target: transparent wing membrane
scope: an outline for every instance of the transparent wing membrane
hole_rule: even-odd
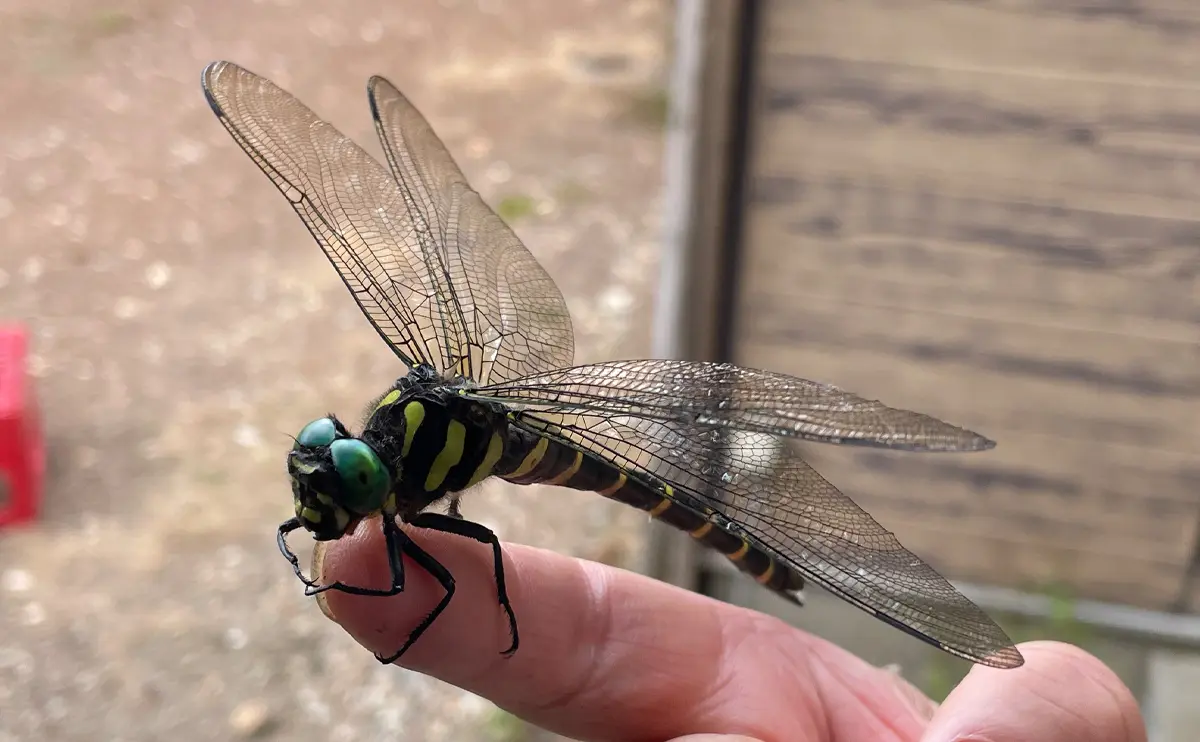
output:
[[[573,359],[573,330],[566,305],[555,283],[511,230],[470,187],[452,157],[419,111],[386,79],[375,76],[368,85],[374,120],[390,169],[403,190],[429,262],[429,273],[439,284],[438,296],[446,297],[445,370],[484,384],[570,365]]]
[[[410,368],[425,362],[447,376],[462,375],[486,384],[571,364],[573,357],[573,335],[568,310],[554,282],[507,226],[467,184],[455,162],[420,113],[386,79],[372,78],[369,88],[371,106],[391,171],[287,92],[262,77],[230,63],[221,61],[206,68],[202,82],[210,103],[223,125],[291,203],[382,337]]]
[[[1003,668],[1022,662],[1010,639],[991,618],[803,460],[783,436],[833,443],[871,445],[903,450],[960,451],[988,449],[994,444],[981,436],[921,414],[894,408],[812,381],[723,364],[654,360],[613,362],[563,369],[482,389],[478,392],[522,411],[518,418],[534,429],[591,452],[647,480],[670,483],[674,500],[701,513],[714,513],[716,524],[745,538],[839,596],[895,626],[962,657]]]
[[[519,409],[585,409],[594,413],[643,416],[682,424],[703,424],[832,443],[868,445],[903,450],[938,451],[966,451],[993,448],[993,442],[975,433],[919,413],[893,408],[831,386],[795,377],[726,364],[670,360],[633,360],[609,362],[554,370],[539,375],[492,385],[478,392]]]

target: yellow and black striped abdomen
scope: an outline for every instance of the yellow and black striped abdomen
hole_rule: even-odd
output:
[[[511,429],[504,456],[494,469],[493,474],[516,484],[551,484],[579,490],[593,491],[605,497],[645,511],[652,517],[689,534],[702,544],[724,555],[741,571],[748,574],[761,584],[798,604],[805,579],[800,573],[740,536],[721,527],[715,514],[711,516],[677,498],[670,484],[642,475],[632,475],[598,456],[522,430]]]

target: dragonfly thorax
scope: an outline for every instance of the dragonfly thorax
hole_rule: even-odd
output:
[[[368,418],[361,437],[395,473],[394,490],[396,497],[395,510],[406,520],[447,495],[470,487],[487,477],[502,453],[508,436],[507,411],[499,404],[483,402],[463,396],[471,387],[465,378],[450,381],[415,379],[411,373],[380,398]]]

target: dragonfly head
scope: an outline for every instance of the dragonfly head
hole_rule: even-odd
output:
[[[354,436],[332,415],[311,422],[303,428],[288,456],[288,471],[291,478],[296,515],[303,526],[319,541],[334,540],[341,537],[361,518],[383,509],[392,488],[392,474],[375,451],[365,442]]]

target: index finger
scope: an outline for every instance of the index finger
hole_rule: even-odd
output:
[[[499,653],[509,645],[507,622],[497,601],[490,548],[460,538],[415,528],[408,534],[447,568],[458,583],[455,595],[445,612],[398,662],[476,693],[538,725],[576,738],[668,738],[701,732],[738,734],[767,739],[777,738],[779,711],[785,712],[796,739],[820,739],[820,709],[797,709],[796,696],[817,697],[771,673],[740,672],[737,668],[770,666],[779,661],[780,643],[746,638],[788,632],[781,622],[634,574],[538,549],[506,544],[504,565],[509,594],[520,628],[520,649],[509,659]],[[435,580],[412,562],[406,562],[405,593],[387,598],[358,596],[332,591],[323,594],[325,611],[360,643],[377,654],[392,654],[445,593]],[[339,541],[327,542],[320,559],[321,582],[338,580],[371,588],[389,585],[389,573],[379,520],[370,520]],[[808,676],[798,671],[797,682]]]

